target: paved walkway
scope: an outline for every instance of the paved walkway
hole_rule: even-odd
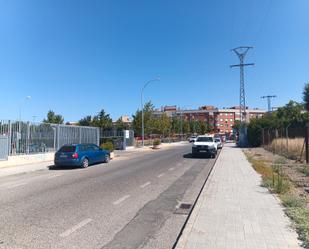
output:
[[[248,249],[283,249],[300,248],[296,232],[291,229],[291,224],[288,218],[284,215],[284,211],[277,198],[271,194],[264,188],[260,186],[261,178],[254,170],[247,160],[241,149],[234,147],[233,144],[226,144],[222,151],[216,164],[203,190],[176,248],[179,249],[205,249],[212,248],[219,249],[223,248]]]

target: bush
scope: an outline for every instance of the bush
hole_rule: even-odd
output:
[[[153,142],[153,146],[157,146],[161,144],[161,140],[159,139],[155,139]]]
[[[305,166],[305,167],[303,171],[303,173],[307,176],[309,176],[309,165]]]
[[[286,212],[289,217],[295,221],[296,225],[296,230],[297,230],[299,234],[299,238],[304,242],[304,246],[305,248],[309,248],[309,210],[301,207],[290,207],[292,208],[287,208]]]
[[[286,194],[281,197],[283,205],[286,207],[303,207],[303,200],[295,195],[291,194]]]
[[[105,150],[107,150],[111,152],[114,151],[114,146],[112,142],[104,142],[106,143],[102,143],[100,147]]]

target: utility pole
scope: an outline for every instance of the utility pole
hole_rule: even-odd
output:
[[[260,97],[263,99],[267,98],[268,108],[268,109],[269,114],[272,110],[271,104],[271,100],[272,98],[276,98],[278,96],[274,95],[266,95],[268,96],[264,96]]]
[[[239,57],[240,63],[241,64],[232,65],[229,67],[239,67],[240,69],[240,121],[241,123],[246,122],[246,109],[245,92],[245,88],[244,71],[244,67],[247,66],[252,66],[255,64],[253,63],[244,63],[244,59],[249,49],[252,49],[253,47],[246,46],[242,46],[232,49],[231,51],[235,52],[235,54]]]

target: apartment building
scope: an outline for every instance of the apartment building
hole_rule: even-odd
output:
[[[186,109],[182,110],[176,106],[166,106],[161,108],[161,110],[156,110],[154,114],[157,115],[161,115],[164,113],[168,116],[172,118],[182,118],[183,120],[194,121],[201,121],[205,122],[213,127],[216,133],[225,133],[229,134],[233,133],[233,126],[236,120],[240,120],[240,111],[239,106],[235,106],[228,108],[224,108],[220,109],[213,106],[203,106],[196,109]],[[247,108],[246,113],[247,121],[250,121],[251,118],[258,118],[263,116],[266,112],[265,110],[254,108],[253,109]]]

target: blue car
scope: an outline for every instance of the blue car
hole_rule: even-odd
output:
[[[94,144],[68,144],[70,145],[65,145],[60,148],[55,154],[54,161],[55,166],[78,166],[86,169],[89,165],[102,162],[108,163],[110,159],[110,152],[106,150],[101,149],[101,148]]]

